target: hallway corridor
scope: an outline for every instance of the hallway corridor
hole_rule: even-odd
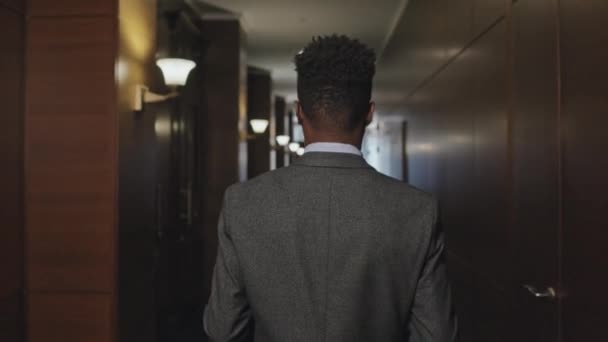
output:
[[[201,318],[209,294],[218,245],[218,219],[227,187],[297,163],[305,148],[304,130],[296,115],[298,96],[294,58],[313,36],[341,34],[356,38],[375,50],[378,58],[373,86],[374,120],[367,126],[361,153],[368,163],[382,173],[433,195],[440,203],[440,223],[446,235],[447,262],[462,342],[583,342],[608,340],[604,327],[608,320],[608,225],[602,215],[608,211],[608,81],[608,1],[600,0],[67,0],[0,0],[0,166],[0,197],[0,342],[132,342],[206,341]]]

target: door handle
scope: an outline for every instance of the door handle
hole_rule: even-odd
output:
[[[552,287],[548,287],[543,291],[538,290],[537,288],[531,285],[526,284],[522,286],[532,295],[537,298],[544,298],[553,299],[557,297],[557,294],[556,290]]]

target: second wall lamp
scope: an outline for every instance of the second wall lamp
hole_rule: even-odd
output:
[[[251,119],[249,122],[250,125],[254,134],[253,135],[247,134],[247,132],[246,131],[241,133],[241,139],[244,140],[251,140],[256,138],[256,137],[265,133],[269,125],[269,121],[265,119]]]

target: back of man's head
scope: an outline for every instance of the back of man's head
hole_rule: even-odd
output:
[[[376,57],[374,51],[358,41],[344,36],[333,35],[316,37],[295,56],[296,70],[298,74],[297,90],[299,100],[303,113],[316,130],[340,132],[347,132],[361,126],[370,110],[370,104]]]

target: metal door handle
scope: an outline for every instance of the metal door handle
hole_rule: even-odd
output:
[[[556,298],[557,294],[555,289],[553,287],[549,287],[544,291],[540,291],[535,287],[531,285],[524,285],[522,286],[526,289],[527,289],[530,294],[537,298],[547,298],[551,299]]]

